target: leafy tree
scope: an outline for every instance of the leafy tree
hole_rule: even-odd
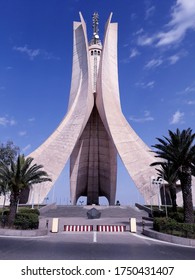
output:
[[[156,169],[158,172],[158,176],[164,180],[168,183],[168,189],[169,187],[172,203],[173,211],[176,212],[177,210],[176,195],[177,191],[177,187],[176,183],[178,180],[178,173],[176,169],[175,171],[175,167],[172,163],[168,162],[162,162],[160,168],[161,169],[157,168]],[[153,165],[152,163],[151,165]]]
[[[18,155],[20,150],[18,146],[15,146],[13,142],[8,140],[6,144],[1,143],[0,146],[0,161],[2,161],[6,164],[8,165],[10,164],[12,160],[16,160],[17,155]]]
[[[195,147],[194,143],[195,135],[192,131],[193,130],[189,128],[181,131],[178,128],[175,133],[169,130],[169,137],[162,138],[164,139],[158,138],[159,143],[152,146],[156,149],[155,153],[155,157],[163,159],[173,164],[174,168],[177,172],[178,177],[181,183],[182,194],[183,196],[184,218],[185,223],[194,223],[193,205],[191,185],[192,181],[192,173],[194,173],[195,161]],[[153,165],[161,165],[162,167],[162,162],[159,161],[152,164]]]
[[[10,165],[11,161],[12,160],[16,160],[16,158],[19,152],[19,147],[14,145],[15,144],[11,141],[7,141],[7,143],[5,144],[1,143],[0,146],[0,164],[2,160],[6,165]],[[0,195],[2,194],[4,197],[3,209],[4,209],[6,196],[6,193],[9,192],[8,185],[6,181],[4,181],[0,180]]]
[[[1,162],[0,169],[0,181],[3,182],[7,182],[8,188],[10,192],[10,210],[8,218],[8,224],[9,226],[13,226],[16,214],[18,201],[19,201],[21,192],[23,189],[28,188],[33,185],[47,181],[51,181],[51,180],[46,172],[42,170],[43,166],[42,165],[32,164],[33,158],[29,157],[25,159],[24,155],[19,155],[17,158],[16,162],[12,160],[11,159],[10,165],[5,164],[2,160]]]

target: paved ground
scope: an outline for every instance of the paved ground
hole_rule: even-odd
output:
[[[128,232],[122,233],[94,233],[90,232],[86,233],[74,233],[61,233],[49,235],[44,237],[30,238],[12,238],[0,237],[0,259],[3,260],[195,260],[195,249],[193,248],[183,247],[154,240],[145,237],[138,234],[133,234]]]
[[[87,219],[86,214],[89,208],[76,209],[69,208],[68,210],[61,207],[60,209],[47,211],[46,213],[42,213],[40,220],[40,228],[45,228],[47,218],[49,221],[48,235],[40,237],[28,237],[24,238],[18,237],[0,237],[0,259],[3,260],[63,260],[134,260],[195,260],[195,248],[181,246],[159,241],[146,237],[141,234],[142,230],[142,216],[147,214],[135,208],[119,208],[101,209],[102,215],[100,219],[93,220]],[[127,225],[127,231],[119,233],[85,232],[64,232],[63,229],[64,224],[77,225],[93,224],[94,226],[98,224],[112,225]],[[56,217],[57,211],[60,218],[59,233],[51,233],[52,217]],[[137,233],[133,233],[129,232],[129,218],[133,215],[137,220]],[[70,217],[74,211],[79,211],[81,217]]]

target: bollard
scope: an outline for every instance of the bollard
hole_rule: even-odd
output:
[[[53,218],[52,223],[52,228],[51,232],[53,233],[57,233],[58,232],[59,222],[59,218]]]
[[[134,232],[135,234],[136,230],[136,218],[131,218],[129,219],[130,225],[130,232]]]

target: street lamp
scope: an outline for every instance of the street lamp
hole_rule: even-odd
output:
[[[150,197],[151,211],[151,216],[153,211],[152,206],[152,196],[153,198],[152,191],[152,186],[151,185],[153,181],[154,177],[152,176],[150,179]]]
[[[161,205],[162,205],[160,192],[160,188],[161,182],[160,183],[158,179],[153,179],[152,182],[152,184],[155,184],[158,188],[158,202],[159,210],[161,210]]]
[[[32,207],[30,208],[34,209],[34,189],[32,189]]]
[[[166,193],[165,187],[164,178],[159,178],[160,185],[161,183],[163,187],[163,191],[164,199],[165,208],[166,218],[168,215],[167,208]]]

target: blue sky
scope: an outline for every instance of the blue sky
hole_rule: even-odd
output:
[[[167,1],[147,0],[124,0],[120,1],[102,0],[93,1],[87,0],[0,0],[0,6],[0,98],[1,102],[0,111],[0,143],[11,139],[27,155],[40,145],[56,128],[66,113],[71,79],[72,55],[72,29],[73,21],[79,21],[79,11],[81,11],[87,24],[89,41],[92,35],[92,15],[95,10],[99,13],[100,37],[103,41],[104,26],[109,14],[113,12],[112,22],[118,22],[118,57],[120,94],[123,113],[138,135],[150,146],[156,143],[155,138],[167,134],[168,130],[182,129],[190,127],[195,131],[195,0],[171,0]],[[130,204],[142,200],[119,159],[117,197],[121,203]],[[60,204],[69,201],[68,164],[62,175],[56,184],[55,193],[51,192],[49,202],[54,197]]]

